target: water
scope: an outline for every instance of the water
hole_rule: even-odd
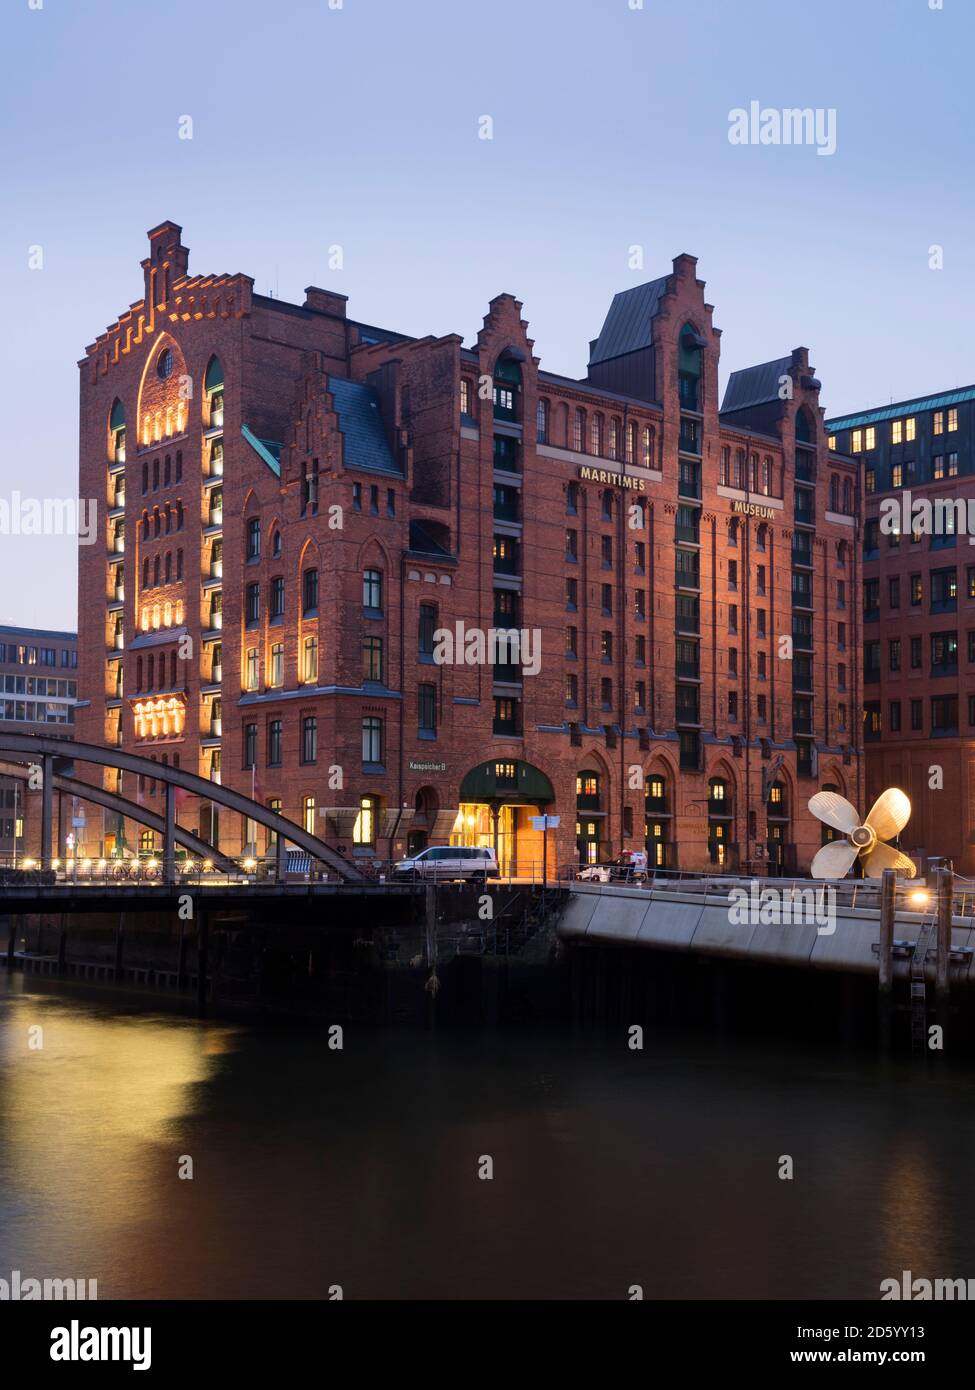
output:
[[[877,1298],[885,1276],[975,1277],[975,1225],[970,1198],[975,1148],[972,1070],[735,1041],[709,1034],[648,1034],[644,1052],[631,1052],[621,1031],[445,1029],[433,1033],[346,1028],[343,1051],[330,1050],[324,1026],[199,1022],[0,976],[0,1276],[97,1278],[100,1298],[320,1298],[340,1284],[346,1298],[624,1298],[634,1283],[650,1298]],[[778,1178],[781,1155],[793,1156],[795,1179]],[[481,1155],[493,1158],[493,1181],[476,1176]],[[193,1181],[178,1178],[181,1155],[193,1159]],[[29,1028],[43,1028],[43,1049],[29,1049]]]

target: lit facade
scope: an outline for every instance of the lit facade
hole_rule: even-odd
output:
[[[804,868],[823,838],[805,803],[824,784],[856,800],[861,792],[858,496],[854,461],[828,453],[816,381],[805,350],[732,376],[723,404],[717,390],[720,339],[692,256],[677,257],[671,273],[615,296],[582,381],[542,371],[517,300],[506,294],[494,299],[470,347],[457,335],[416,338],[350,320],[344,296],[312,287],[301,306],[258,295],[246,275],[190,276],[180,228],[168,222],[150,232],[142,299],[88,349],[81,365],[81,493],[106,499],[105,544],[79,549],[83,693],[79,733],[225,782],[294,818],[352,857],[384,859],[447,840],[496,844],[504,867],[527,873],[542,860],[538,812],[561,816],[549,844],[549,864],[606,858],[644,847],[661,867]],[[228,851],[267,851],[263,832],[187,797],[179,819]],[[107,784],[158,806],[152,782],[129,787],[113,772]],[[118,843],[107,816],[98,854]],[[496,633],[520,632],[518,651]]]

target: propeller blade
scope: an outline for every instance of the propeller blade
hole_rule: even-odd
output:
[[[884,869],[891,868],[908,878],[915,878],[917,868],[911,859],[890,845],[878,842],[870,852],[864,857],[863,866],[865,877],[879,880]]]
[[[813,795],[808,802],[808,808],[820,821],[845,834],[849,834],[860,825],[859,814],[852,804],[837,793],[821,791]]]
[[[911,804],[907,795],[897,787],[886,789],[878,798],[866,818],[865,824],[874,830],[879,840],[889,840],[897,836],[909,820],[911,813]]]
[[[837,840],[826,845],[817,852],[810,869],[811,877],[815,879],[841,879],[845,877],[857,858],[858,850],[846,840]]]

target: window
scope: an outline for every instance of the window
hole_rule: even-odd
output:
[[[921,574],[912,574],[910,577],[910,584],[911,606],[917,606],[923,603],[923,582]]]
[[[578,655],[578,629],[574,626],[568,626],[565,630],[565,655],[575,659]]]
[[[421,683],[418,687],[418,730],[421,735],[436,736],[436,687],[430,683]]]
[[[950,408],[947,413],[948,417],[947,424],[947,428],[949,433],[957,432],[958,428],[958,413],[957,408]]]
[[[932,431],[934,435],[940,435],[944,433],[944,412],[940,410],[933,413]]]
[[[612,568],[613,560],[613,539],[609,536],[601,536],[601,568]]]
[[[913,699],[910,701],[911,731],[923,731],[923,707],[922,700],[918,699]]]
[[[380,637],[370,636],[363,639],[362,646],[363,669],[362,675],[363,681],[379,682],[383,681],[383,641]]]
[[[305,571],[303,575],[303,614],[307,616],[317,611],[319,598],[319,573],[316,567]]]
[[[261,525],[259,517],[248,519],[246,535],[247,539],[246,558],[248,562],[259,560],[261,549]]]
[[[260,621],[260,585],[256,582],[247,585],[245,595],[245,622],[248,627],[253,627],[258,625]]]
[[[578,580],[570,578],[566,580],[566,607],[568,611],[577,611],[578,607]]]
[[[602,678],[600,682],[601,702],[602,709],[609,711],[612,707],[613,697],[612,682],[611,678]]]
[[[895,576],[889,578],[889,584],[888,601],[890,609],[896,609],[900,607],[900,581],[899,577]]]
[[[646,665],[646,638],[638,635],[635,639],[635,661],[637,665],[642,666]]]
[[[383,604],[382,593],[382,575],[380,571],[373,569],[366,569],[363,574],[363,608],[375,612],[381,612]]]
[[[362,486],[360,482],[354,482],[352,485],[353,510],[360,513],[362,509]]]
[[[270,687],[282,687],[284,678],[283,673],[284,649],[283,643],[276,643],[271,646],[270,653],[269,679],[268,683]]]
[[[911,669],[920,669],[922,665],[922,642],[920,636],[912,636],[910,639],[910,663]]]
[[[607,630],[603,630],[600,635],[600,658],[603,663],[611,663],[613,655],[613,635],[611,631]]]
[[[279,718],[268,721],[267,730],[267,754],[266,758],[267,766],[280,766],[282,759],[282,722]]]
[[[364,764],[380,765],[383,760],[383,721],[379,717],[369,716],[362,719],[361,723],[362,741],[362,760]]]
[[[271,579],[269,589],[269,620],[273,623],[279,623],[283,622],[285,599],[284,579],[280,575]]]
[[[876,431],[875,427],[871,426],[865,429],[864,436],[864,446],[867,451],[873,450],[876,446]]]
[[[566,676],[565,693],[565,704],[575,707],[578,702],[578,677],[571,673]]]
[[[467,379],[462,378],[460,384],[460,404],[461,414],[470,415],[471,397],[471,388],[470,383]]]
[[[606,616],[611,616],[613,611],[613,593],[612,586],[604,583],[601,587],[601,613]]]
[[[898,638],[888,639],[888,667],[891,672],[899,672],[901,665],[901,640]]]
[[[250,692],[257,691],[259,684],[259,656],[257,648],[249,648],[246,653],[245,668],[245,689]]]
[[[570,483],[567,488],[566,493],[566,513],[569,515],[577,515],[578,511],[579,493],[579,486],[575,483]]]
[[[903,443],[903,420],[894,420],[891,425],[891,444],[896,445]]]
[[[356,818],[353,829],[353,843],[362,846],[374,846],[376,833],[376,813],[378,804],[377,798],[370,796],[362,796],[359,802],[359,812]]]
[[[565,560],[571,563],[576,563],[578,559],[578,534],[576,530],[572,529],[567,529],[565,533]]]
[[[317,719],[313,716],[307,716],[302,719],[302,739],[301,762],[305,764],[314,764],[317,760]]]
[[[304,683],[316,683],[318,679],[318,639],[312,635],[304,638],[302,656],[302,679]]]
[[[256,767],[257,749],[257,724],[250,723],[244,726],[243,755],[243,769],[250,769]]]
[[[548,439],[549,417],[549,408],[547,400],[540,398],[537,403],[536,416],[536,426],[537,442],[541,444],[546,443]]]

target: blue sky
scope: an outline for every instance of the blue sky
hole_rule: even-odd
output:
[[[183,225],[193,272],[242,271],[289,300],[313,282],[349,294],[352,316],[408,332],[476,334],[490,298],[504,290],[519,296],[546,369],[580,376],[613,292],[665,272],[677,252],[695,253],[723,336],[723,373],[808,345],[831,414],[975,380],[969,342],[975,271],[972,159],[975,0],[855,0],[643,0],[495,0],[345,0],[337,10],[326,0],[42,0],[6,1],[0,23],[2,170],[6,209],[0,240],[5,329],[1,350],[7,424],[0,494],[67,497],[77,492],[77,361],[88,343],[140,294],[146,229],[169,217]],[[0,622],[74,627],[76,610],[74,541],[0,536]],[[755,100],[765,107],[836,108],[837,153],[823,158],[811,147],[731,146],[728,113]],[[627,266],[632,244],[645,247],[642,274]],[[344,270],[328,269],[328,246],[343,246]],[[930,245],[944,246],[944,270],[928,269]],[[493,117],[494,140],[476,138],[480,116]],[[28,270],[29,247],[43,247],[44,269]],[[193,116],[193,140],[177,138],[182,115]]]

